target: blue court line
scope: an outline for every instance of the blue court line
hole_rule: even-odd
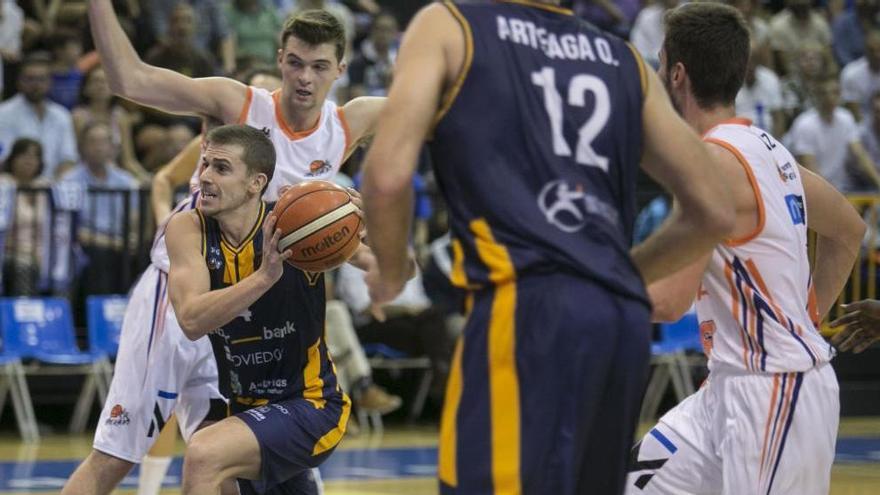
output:
[[[386,479],[400,479],[420,477],[432,477],[436,475],[437,447],[412,448],[349,449],[337,451],[320,467],[324,481]],[[0,492],[9,491],[57,492],[81,460],[60,460],[54,461],[38,460],[33,462],[0,462]],[[840,438],[837,443],[835,462],[842,464],[861,463],[880,463],[880,438]],[[170,487],[179,486],[183,460],[176,458],[172,464],[163,486]],[[122,483],[123,489],[137,486],[137,467]]]

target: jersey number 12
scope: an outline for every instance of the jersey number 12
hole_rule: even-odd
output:
[[[578,74],[570,82],[568,92],[568,105],[582,107],[586,105],[586,91],[592,92],[595,97],[595,104],[591,117],[579,128],[575,159],[578,164],[599,168],[608,173],[609,158],[596,153],[591,144],[606,125],[611,113],[611,107],[608,89],[603,80],[598,77],[587,74]],[[553,142],[553,150],[556,155],[566,157],[572,156],[572,151],[563,134],[563,104],[562,97],[556,87],[555,69],[545,66],[541,71],[531,73],[532,83],[543,89],[544,103],[550,120]]]

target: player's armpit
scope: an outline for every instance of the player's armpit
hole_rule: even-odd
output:
[[[805,196],[804,201],[806,206],[807,226],[817,234],[813,278],[819,314],[823,317],[830,309],[846,282],[857,257],[866,228],[865,223],[846,198],[823,178],[799,165]]]
[[[354,99],[345,104],[343,108],[343,112],[350,132],[351,143],[349,143],[350,149],[346,149],[346,155],[350,154],[358,146],[373,135],[375,131],[377,122],[387,100],[385,97],[373,97],[363,96]]]

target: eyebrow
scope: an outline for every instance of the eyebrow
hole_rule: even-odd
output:
[[[293,53],[289,53],[285,56],[289,59],[293,58],[297,61],[310,64],[319,63],[323,63],[332,64],[332,61],[325,59],[319,59],[311,61],[307,61],[304,59]]]

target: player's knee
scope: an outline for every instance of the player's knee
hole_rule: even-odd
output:
[[[212,440],[210,435],[206,435],[204,430],[200,430],[194,434],[186,449],[183,468],[184,472],[184,479],[216,479],[224,467],[223,462],[222,451]]]

